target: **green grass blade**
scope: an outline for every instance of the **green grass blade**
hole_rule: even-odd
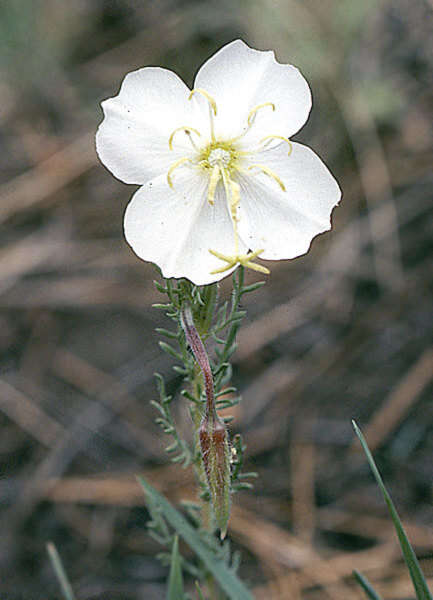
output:
[[[52,542],[48,542],[46,548],[47,546],[47,551],[54,570],[59,583],[63,594],[66,600],[75,600],[75,597],[62,563],[61,559],[56,548]]]
[[[183,580],[180,557],[178,545],[178,536],[175,536],[172,549],[169,579],[168,583],[167,600],[179,600],[184,597],[184,591]]]
[[[391,516],[402,550],[414,587],[416,594],[418,600],[433,600],[428,588],[423,574],[416,556],[406,534],[391,498],[386,488],[362,433],[355,422],[351,421],[365,453],[371,469],[384,498]]]
[[[150,497],[151,501],[159,507],[165,518],[202,561],[213,576],[221,588],[231,600],[253,600],[253,597],[241,581],[227,566],[222,560],[218,558],[209,549],[201,539],[198,533],[178,511],[142,477],[137,478],[142,487],[146,496]]]
[[[197,593],[198,600],[206,600],[200,588],[198,581],[196,581],[195,584],[196,589]]]
[[[376,592],[366,577],[356,570],[354,569],[353,574],[356,580],[362,588],[366,594],[367,598],[370,600],[382,600],[381,596]]]

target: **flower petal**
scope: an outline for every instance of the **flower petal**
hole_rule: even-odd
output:
[[[233,227],[222,186],[218,186],[212,207],[206,200],[207,178],[198,175],[188,168],[184,168],[176,176],[173,190],[168,186],[165,177],[159,177],[147,183],[136,192],[126,210],[124,222],[125,236],[135,253],[142,259],[156,263],[161,269],[164,277],[188,278],[197,285],[207,284],[222,279],[235,269],[212,275],[210,271],[224,267],[224,262],[209,253],[210,248],[226,255],[234,254],[234,240]],[[240,251],[245,252],[246,248],[240,242]]]
[[[330,216],[333,208],[338,204],[341,194],[338,184],[322,161],[310,148],[294,142],[289,157],[287,144],[281,144],[272,149],[255,156],[254,161],[265,165],[275,173],[284,185],[286,191],[282,191],[278,183],[271,177],[255,168],[248,173],[258,172],[253,176],[243,175],[240,181],[241,189],[241,199],[239,209],[239,230],[240,236],[246,245],[253,250],[265,249],[260,258],[269,259],[287,259],[299,256],[307,252],[313,238],[318,234],[331,228]]]
[[[101,160],[115,176],[127,183],[143,183],[160,174],[167,172],[169,166],[181,157],[191,152],[192,148],[186,135],[180,132],[176,135],[174,142],[174,150],[170,151],[168,143],[171,134],[177,127],[186,126],[200,128],[200,112],[194,104],[188,101],[189,89],[176,74],[168,70],[155,67],[147,67],[127,74],[121,86],[118,96],[105,100],[102,104],[105,117],[98,130],[96,138],[97,151]]]
[[[246,127],[249,112],[263,103],[274,103],[275,111],[269,106],[259,109],[254,120],[254,124],[247,137],[256,141],[271,134],[289,137],[296,133],[306,122],[311,106],[311,92],[305,79],[294,66],[281,64],[276,61],[273,51],[260,51],[249,48],[242,40],[236,40],[225,46],[209,59],[200,69],[195,80],[194,87],[204,89],[215,98],[218,109],[216,124],[217,135],[226,136],[240,135]]]

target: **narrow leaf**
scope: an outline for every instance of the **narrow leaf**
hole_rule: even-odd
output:
[[[183,362],[182,360],[182,356],[171,346],[165,342],[161,341],[158,341],[159,345],[162,350],[170,355],[174,358]]]
[[[170,565],[170,569],[167,594],[167,600],[181,600],[184,596],[184,590],[181,563],[178,545],[178,536],[175,536],[173,542]]]
[[[206,600],[200,588],[198,581],[196,581],[195,584],[196,589],[198,598],[198,600]]]
[[[266,282],[264,281],[260,281],[255,283],[254,283],[247,286],[244,286],[241,293],[242,293],[242,295],[246,293],[249,293],[258,289],[264,286]]]
[[[48,542],[46,547],[52,565],[64,596],[65,600],[76,600],[71,586],[64,568],[60,557],[56,548],[52,542]]]
[[[406,534],[397,512],[390,496],[386,488],[369,449],[366,440],[354,420],[352,424],[365,453],[371,469],[384,498],[391,516],[402,550],[406,564],[410,573],[416,594],[418,600],[433,600],[428,588],[423,574],[416,556]]]
[[[231,600],[253,600],[253,597],[241,581],[227,566],[222,560],[215,555],[203,541],[198,533],[177,510],[142,477],[138,477],[139,482],[143,488],[145,494],[151,501],[154,505],[158,505],[164,516],[171,525],[203,562],[223,590]]]
[[[177,339],[178,337],[178,333],[162,328],[156,328],[155,331],[159,334],[171,339]]]
[[[376,592],[366,577],[356,570],[354,569],[353,574],[356,580],[365,592],[368,599],[371,600],[382,600],[381,596]]]

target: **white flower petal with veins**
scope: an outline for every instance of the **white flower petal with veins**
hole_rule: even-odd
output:
[[[157,263],[165,277],[185,277],[197,284],[207,284],[223,278],[240,264],[261,272],[270,272],[254,261],[257,256],[271,260],[295,257],[307,252],[314,236],[330,228],[330,216],[341,195],[338,185],[321,160],[307,147],[289,140],[304,124],[311,108],[311,93],[306,81],[294,66],[277,63],[273,52],[253,50],[239,39],[223,47],[199,69],[192,92],[173,72],[154,67],[140,69],[127,75],[117,96],[103,102],[104,118],[97,132],[96,145],[100,159],[114,175],[127,183],[141,184],[126,210],[124,225],[126,239],[139,257]]]

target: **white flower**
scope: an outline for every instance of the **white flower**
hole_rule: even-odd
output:
[[[126,239],[139,257],[157,264],[165,277],[185,277],[197,284],[207,284],[219,280],[241,264],[262,272],[270,272],[252,260],[256,257],[273,260],[294,258],[307,252],[313,237],[331,227],[330,213],[341,197],[338,185],[321,160],[308,147],[288,140],[305,124],[311,107],[311,94],[307,83],[295,66],[278,64],[272,51],[254,51],[239,39],[225,46],[206,62],[198,72],[192,92],[172,71],[150,66],[130,73],[123,80],[119,95],[102,102],[105,117],[98,130],[96,141],[99,157],[115,176],[127,183],[142,184],[127,207],[124,224]]]

